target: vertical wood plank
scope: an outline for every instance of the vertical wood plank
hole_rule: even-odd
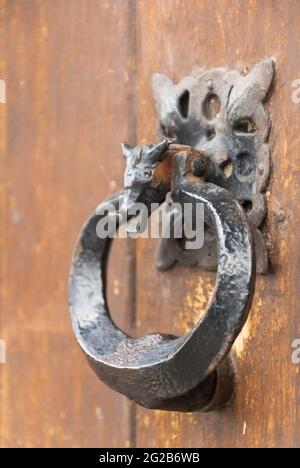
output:
[[[185,414],[137,409],[137,445],[144,447],[249,447],[300,446],[300,391],[299,366],[292,363],[292,341],[300,336],[299,307],[299,279],[300,257],[298,228],[300,221],[299,199],[300,195],[300,154],[298,148],[300,121],[300,107],[291,101],[291,82],[300,77],[300,4],[295,0],[282,1],[278,0],[213,0],[209,2],[202,0],[154,0],[147,2],[139,0],[137,9],[138,53],[137,85],[138,89],[137,136],[139,141],[156,141],[156,119],[150,85],[150,77],[153,72],[161,72],[176,80],[181,79],[195,67],[234,67],[236,63],[252,66],[264,57],[275,57],[277,72],[275,87],[269,107],[273,124],[271,140],[273,172],[267,197],[269,210],[267,228],[271,249],[272,271],[268,276],[258,278],[254,303],[246,327],[235,348],[235,355],[238,379],[236,400],[232,406],[220,412],[205,414]],[[137,335],[152,331],[183,333],[191,328],[200,311],[204,310],[214,284],[214,276],[177,266],[170,272],[158,273],[153,264],[156,243],[139,239],[137,246]]]
[[[132,137],[132,122],[134,55],[131,25],[135,22],[130,0],[30,0],[24,1],[0,0],[1,24],[0,76],[7,83],[7,104],[1,106],[1,243],[1,337],[7,343],[7,365],[0,365],[0,447],[127,446],[131,444],[131,404],[123,397],[113,392],[100,383],[89,368],[75,342],[71,329],[67,300],[67,280],[72,249],[82,223],[99,202],[122,185],[123,162],[120,155],[119,142]],[[121,312],[115,321],[128,331],[131,327],[133,254],[131,246],[120,241],[114,250],[110,264],[110,280],[114,287],[110,295],[110,305]]]

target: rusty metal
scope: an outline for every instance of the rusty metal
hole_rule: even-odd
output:
[[[165,410],[188,411],[217,409],[228,403],[232,397],[234,374],[229,352],[247,317],[252,300],[255,280],[255,258],[251,231],[247,217],[240,204],[231,192],[209,181],[215,178],[216,164],[204,154],[190,147],[171,144],[166,140],[156,145],[142,145],[135,148],[123,145],[123,153],[126,158],[126,168],[124,180],[124,191],[120,192],[103,202],[87,221],[83,227],[75,250],[70,280],[69,296],[73,327],[77,340],[87,358],[89,363],[100,379],[112,388],[145,407]],[[218,241],[218,271],[213,297],[205,314],[190,332],[180,337],[157,333],[150,334],[134,340],[117,327],[111,319],[106,298],[108,257],[112,240],[109,236],[100,239],[97,234],[97,223],[105,216],[102,209],[110,204],[116,208],[116,229],[124,222],[131,206],[138,201],[148,206],[153,202],[161,204],[170,190],[173,201],[179,203],[204,204],[206,222],[214,227]]]
[[[180,144],[190,145],[204,154],[212,161],[217,169],[210,181],[230,191],[242,205],[253,228],[258,273],[266,273],[268,269],[268,254],[261,228],[266,215],[266,206],[263,194],[268,181],[270,168],[268,138],[271,123],[266,111],[264,104],[270,92],[274,74],[274,64],[272,60],[262,60],[250,72],[224,69],[205,69],[186,77],[176,84],[163,74],[153,74],[152,85],[159,120],[158,124],[159,136],[165,136]],[[156,264],[159,269],[168,269],[177,261],[186,265],[197,265],[204,269],[215,270],[218,264],[216,238],[213,231],[207,226],[204,246],[196,252],[184,250],[176,239],[162,239],[158,249]]]

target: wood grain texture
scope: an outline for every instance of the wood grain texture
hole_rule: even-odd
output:
[[[7,82],[7,105],[0,104],[0,183],[1,205],[0,245],[1,254],[0,287],[0,337],[7,342],[7,365],[0,365],[0,447],[128,446],[136,444],[143,447],[249,447],[300,446],[300,390],[299,367],[291,361],[291,341],[300,337],[299,290],[300,257],[298,229],[300,221],[300,154],[298,150],[300,107],[291,101],[292,81],[300,77],[300,3],[296,0],[122,0],[0,0],[0,77]],[[272,274],[258,278],[255,299],[249,319],[235,347],[238,380],[237,397],[233,405],[222,412],[207,414],[183,414],[137,409],[136,429],[133,419],[135,409],[126,399],[103,386],[91,372],[74,341],[69,319],[66,281],[72,247],[82,222],[99,201],[121,186],[123,166],[118,145],[121,140],[146,142],[156,141],[156,119],[149,78],[153,72],[164,72],[174,79],[181,79],[196,66],[207,67],[245,65],[250,67],[262,58],[271,56],[276,58],[277,79],[269,107],[273,124],[270,141],[272,152],[272,175],[267,199],[269,211],[266,229],[271,248]],[[133,331],[134,307],[136,289],[136,335],[152,331],[183,333],[189,330],[204,310],[214,286],[214,275],[178,266],[169,272],[159,273],[154,268],[155,241],[138,240],[136,252],[136,274],[134,264],[134,249],[130,243],[119,241],[114,246],[110,263],[110,303],[115,321],[128,332]]]
[[[134,15],[130,1],[78,0],[0,0],[0,76],[7,83],[7,104],[0,105],[1,119],[1,324],[0,337],[7,343],[7,364],[0,367],[0,447],[57,447],[130,446],[132,433],[130,428],[132,405],[123,397],[111,391],[99,382],[88,366],[75,342],[70,323],[67,301],[67,280],[72,249],[82,223],[99,202],[122,185],[123,162],[120,153],[120,140],[134,138],[132,84],[134,80],[133,25]],[[133,258],[132,248],[121,241],[114,250],[110,265],[110,282],[115,285],[110,294],[111,307],[119,311],[116,322],[128,331],[131,327],[132,293],[131,278]]]
[[[137,445],[144,447],[274,447],[300,446],[300,389],[299,366],[293,364],[291,342],[300,336],[299,305],[299,289],[300,257],[298,228],[300,221],[299,199],[300,195],[300,154],[298,147],[300,120],[300,106],[291,102],[292,81],[300,77],[300,3],[296,0],[283,1],[277,0],[214,0],[209,2],[202,0],[153,0],[148,2],[139,0],[137,4],[137,92],[137,136],[139,141],[156,141],[156,119],[149,78],[153,72],[161,72],[176,80],[181,79],[196,66],[207,67],[246,65],[250,67],[263,58],[272,56],[276,59],[277,78],[269,107],[273,124],[270,142],[272,153],[272,175],[267,196],[269,212],[266,229],[271,248],[272,274],[258,278],[254,303],[247,324],[235,347],[235,355],[238,379],[236,400],[232,406],[220,412],[208,414],[183,414],[137,409]],[[183,333],[189,329],[204,309],[214,284],[214,276],[178,267],[169,272],[159,273],[154,268],[155,241],[139,240],[137,247],[137,335],[152,331]]]

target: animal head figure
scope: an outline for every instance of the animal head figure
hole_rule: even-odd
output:
[[[126,143],[122,143],[121,147],[123,155],[126,159],[126,167],[124,177],[124,200],[120,211],[123,213],[127,212],[137,203],[144,203],[148,209],[151,203],[163,203],[168,190],[167,184],[161,184],[158,186],[154,186],[153,181],[156,165],[164,159],[167,150],[171,142],[166,139],[155,145],[140,145],[133,148]]]
[[[263,105],[271,85],[274,73],[274,65],[272,60],[264,60],[256,65],[248,74],[243,74],[236,70],[217,69],[203,70],[185,78],[176,85],[169,78],[160,74],[153,75],[152,82],[153,90],[159,117],[159,128],[160,134],[173,139],[177,143],[190,145],[208,156],[218,169],[215,178],[211,181],[228,189],[244,204],[249,203],[249,219],[258,227],[261,223],[265,214],[265,204],[261,193],[265,188],[269,173],[269,150],[266,144],[269,132],[269,120]]]

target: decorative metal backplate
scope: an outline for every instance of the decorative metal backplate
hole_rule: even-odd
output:
[[[177,143],[189,145],[204,153],[213,163],[216,169],[210,181],[230,191],[242,205],[253,228],[258,273],[266,273],[268,269],[268,257],[264,239],[260,229],[266,214],[266,206],[263,194],[266,188],[269,176],[270,158],[268,142],[270,123],[264,104],[269,94],[274,75],[274,61],[264,59],[246,74],[236,70],[217,69],[203,70],[186,77],[177,84],[161,73],[153,75],[152,82],[154,96],[159,119],[159,135],[172,139]],[[217,253],[216,238],[211,226],[206,226],[204,246],[197,252],[183,250],[175,239],[161,239],[158,251],[156,264],[159,269],[168,269],[176,260],[186,265],[198,265],[205,269],[213,270],[217,269]]]

